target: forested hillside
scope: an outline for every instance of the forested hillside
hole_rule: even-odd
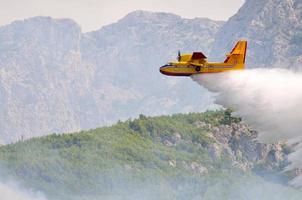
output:
[[[32,139],[0,147],[0,154],[2,179],[17,179],[24,187],[43,192],[50,199],[171,199],[213,199],[217,198],[230,199],[246,199],[246,197],[263,197],[267,199],[273,195],[278,199],[289,197],[293,199],[300,199],[302,192],[285,186],[288,176],[278,174],[287,165],[286,156],[289,151],[285,143],[269,144],[260,144],[255,141],[257,134],[239,119],[232,117],[230,111],[207,112],[200,114],[182,114],[152,118],[140,115],[139,119],[120,122],[113,126],[95,129],[72,134],[52,135]],[[270,175],[265,178],[256,175],[263,172]]]

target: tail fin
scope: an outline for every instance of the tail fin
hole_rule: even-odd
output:
[[[226,63],[234,65],[234,68],[240,69],[244,69],[245,65],[246,56],[247,46],[247,41],[241,40],[243,41],[238,41],[238,42],[231,52],[227,56],[226,60],[223,62]]]

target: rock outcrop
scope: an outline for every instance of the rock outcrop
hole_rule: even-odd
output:
[[[262,144],[257,141],[257,137],[258,133],[250,128],[248,125],[242,122],[225,125],[214,126],[201,121],[199,121],[194,123],[196,127],[208,130],[207,136],[213,141],[206,147],[210,158],[214,161],[220,161],[226,159],[230,161],[234,167],[245,172],[252,170],[257,170],[261,168],[261,171],[265,170],[273,172],[282,171],[289,163],[287,158],[288,152],[286,152],[286,148],[288,148],[286,141],[282,141],[272,144]],[[174,136],[162,138],[162,143],[170,148],[182,143],[189,144],[192,142],[181,138],[177,132]],[[200,171],[202,174],[208,170],[198,163],[191,163],[189,164],[185,163],[185,167],[195,172]],[[178,163],[168,161],[171,166]],[[197,142],[192,141],[196,146]]]
[[[257,132],[250,129],[250,127],[244,123],[234,123],[230,125],[221,125],[217,127],[210,129],[212,137],[215,142],[209,146],[209,152],[212,159],[220,159],[224,156],[231,158],[233,165],[238,167],[244,171],[248,170],[253,169],[259,165],[261,165],[262,169],[273,170],[280,170],[285,167],[288,163],[287,157],[284,151],[284,147],[286,146],[286,142],[280,142],[273,144],[262,144],[257,141]]]

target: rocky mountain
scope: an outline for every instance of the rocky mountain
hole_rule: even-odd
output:
[[[131,13],[116,23],[104,27],[99,30],[88,33],[82,33],[80,27],[73,21],[66,19],[59,20],[46,17],[38,17],[16,22],[0,28],[0,139],[5,143],[43,134],[48,134],[54,132],[70,132],[82,129],[88,129],[128,118],[137,116],[141,113],[148,115],[158,115],[182,112],[201,111],[213,104],[210,95],[194,83],[182,78],[169,78],[162,76],[158,73],[158,68],[169,60],[175,59],[177,51],[188,52],[199,50],[204,52],[212,60],[218,61],[224,59],[224,54],[230,51],[237,40],[243,38],[248,39],[249,45],[247,63],[248,67],[280,67],[300,70],[302,61],[302,4],[300,0],[247,0],[241,9],[226,23],[205,19],[185,19],[173,14],[138,11]]]
[[[190,51],[198,49],[207,51],[214,40],[214,35],[223,23],[205,19],[184,19],[172,14],[137,11],[128,15],[117,23],[104,27],[97,31],[89,33],[82,33],[80,27],[73,21],[66,19],[59,20],[48,17],[37,17],[15,22],[11,24],[0,28],[0,137],[5,143],[43,134],[47,134],[55,132],[68,132],[96,127],[100,125],[114,122],[118,120],[136,116],[140,113],[152,115],[201,110],[210,102],[209,97],[202,94],[195,84],[183,79],[169,79],[161,76],[158,72],[158,68],[168,60],[174,59],[178,49]]]
[[[81,37],[81,28],[71,20],[56,20],[44,17],[37,17],[23,21],[18,21],[6,26],[0,28],[0,103],[0,127],[1,137],[5,142],[14,141],[23,137],[30,137],[36,135],[37,132],[45,133],[79,129],[80,126],[77,121],[75,111],[72,107],[70,96],[88,88],[88,71],[81,68],[80,61],[80,54],[79,41]]]
[[[218,32],[211,54],[214,57],[222,59],[225,51],[231,49],[237,39],[246,38],[249,42],[248,56],[247,59],[249,67],[253,68],[258,67],[275,67],[288,68],[298,70],[302,70],[302,52],[301,48],[302,42],[302,2],[299,0],[246,0],[245,4],[241,8],[238,13],[229,19]]]
[[[288,176],[281,173],[287,164],[288,148],[285,143],[261,144],[256,141],[257,133],[239,119],[232,117],[230,111],[222,111],[166,116],[150,118],[142,115],[137,119],[120,122],[113,126],[72,134],[56,135],[50,135],[0,147],[1,181],[10,180],[16,180],[26,189],[44,194],[48,200],[57,199],[71,200],[104,199],[112,200],[121,199],[167,200],[198,199],[236,199],[240,200],[251,199],[290,199],[295,200],[301,199],[302,191],[287,186]]]

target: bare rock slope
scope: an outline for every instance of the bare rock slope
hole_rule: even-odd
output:
[[[246,39],[249,41],[248,66],[252,68],[259,67],[274,67],[289,68],[297,70],[302,70],[302,52],[301,48],[302,42],[302,2],[299,0],[247,0],[238,13],[228,20],[219,31],[216,37],[215,43],[213,45],[212,56],[219,58],[224,55],[224,52],[232,48],[236,40],[241,39]]]
[[[213,33],[217,32],[222,23],[205,19],[184,19],[172,14],[137,11],[128,15],[118,22],[91,33],[82,33],[80,27],[70,19],[53,19],[49,17],[37,17],[15,22],[11,24],[0,28],[0,136],[6,143],[32,137],[55,132],[71,132],[83,129],[88,129],[114,122],[118,120],[136,116],[140,113],[151,115],[200,110],[209,102],[209,97],[205,96],[204,102],[200,104],[201,93],[192,96],[192,92],[199,87],[189,81],[178,79],[169,79],[160,75],[158,68],[170,59],[174,59],[178,49],[189,50],[200,49],[206,51],[214,40]]]

